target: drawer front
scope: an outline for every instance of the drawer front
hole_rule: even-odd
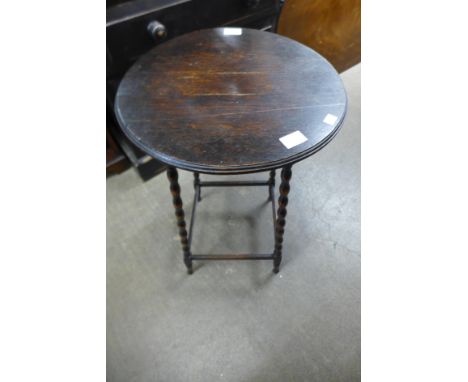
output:
[[[272,32],[276,31],[278,16],[278,11],[274,8],[267,8],[260,11],[250,15],[240,18],[236,20],[227,22],[222,26],[237,27],[242,27]]]
[[[119,20],[112,22],[108,22],[106,29],[107,49],[107,76],[121,75],[143,54],[155,46],[167,40],[190,31],[194,30],[193,19],[193,1],[186,1],[178,4],[143,14],[137,14],[132,17]],[[157,21],[165,31],[164,35],[160,36],[156,33],[152,36],[149,27],[151,23]]]
[[[229,23],[234,23],[239,20],[253,16],[259,13],[263,13],[268,9],[272,11],[279,10],[279,0],[226,0],[193,0],[197,8],[196,29],[215,27]]]

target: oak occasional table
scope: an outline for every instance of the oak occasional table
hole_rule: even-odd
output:
[[[273,272],[278,273],[282,257],[282,246],[286,220],[286,210],[293,164],[310,156],[324,147],[335,136],[343,122],[347,105],[346,95],[341,79],[333,67],[320,55],[304,45],[276,34],[243,28],[218,28],[197,31],[178,37],[158,46],[139,59],[125,75],[116,94],[115,109],[120,126],[129,139],[149,155],[167,164],[167,171],[183,252],[183,259],[190,275],[193,271],[192,264],[193,260],[273,260]],[[272,254],[236,254],[230,255],[192,254],[191,245],[193,226],[197,204],[201,201],[201,188],[222,186],[267,186],[272,209],[275,242]],[[180,192],[177,168],[194,172],[195,195],[188,232]],[[269,179],[258,181],[202,181],[199,174],[219,174],[230,175],[251,173],[269,171]],[[276,212],[274,192],[276,169],[281,169],[278,204]]]

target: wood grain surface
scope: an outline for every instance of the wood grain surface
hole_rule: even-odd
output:
[[[117,93],[115,105],[116,115],[125,134],[138,146],[150,155],[172,166],[197,172],[226,174],[264,171],[294,163],[316,152],[332,139],[342,123],[346,109],[346,95],[340,78],[334,68],[320,55],[301,44],[276,34],[243,28],[240,35],[225,35],[225,28],[198,30],[158,46],[141,58],[124,76]],[[299,130],[308,140],[289,149],[280,142],[279,138]]]
[[[312,48],[329,60],[340,73],[361,61],[361,9],[360,0],[287,0],[283,8],[279,22],[278,33],[300,42]]]

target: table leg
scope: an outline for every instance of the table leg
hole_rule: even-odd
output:
[[[190,249],[188,241],[188,235],[186,229],[185,215],[183,208],[183,203],[180,194],[180,186],[178,182],[178,173],[175,167],[168,167],[167,172],[167,176],[170,182],[170,188],[173,199],[173,203],[175,210],[175,214],[177,218],[177,225],[179,229],[179,233],[180,239],[182,246],[184,258],[184,262],[188,270],[189,275],[193,273],[192,263]]]
[[[275,184],[275,180],[276,170],[271,170],[270,172],[269,183],[269,187],[273,187],[274,189]],[[272,201],[272,195],[270,192],[269,195],[268,201]]]
[[[198,172],[194,172],[194,187],[195,191],[198,185],[199,187],[200,181],[200,177]],[[198,200],[199,201],[201,201],[201,188],[199,193]]]
[[[288,196],[290,189],[289,182],[292,176],[291,166],[285,166],[281,172],[281,183],[279,189],[280,194],[278,199],[278,203],[277,218],[275,226],[275,244],[274,257],[273,261],[274,265],[273,272],[278,274],[280,265],[282,258],[282,249],[283,237],[285,229],[286,221],[286,216],[287,212],[286,207],[288,203]]]

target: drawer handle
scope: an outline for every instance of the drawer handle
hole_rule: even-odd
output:
[[[150,35],[154,41],[157,41],[165,37],[166,37],[167,33],[166,27],[161,23],[157,21],[152,21],[147,25],[147,29]]]

